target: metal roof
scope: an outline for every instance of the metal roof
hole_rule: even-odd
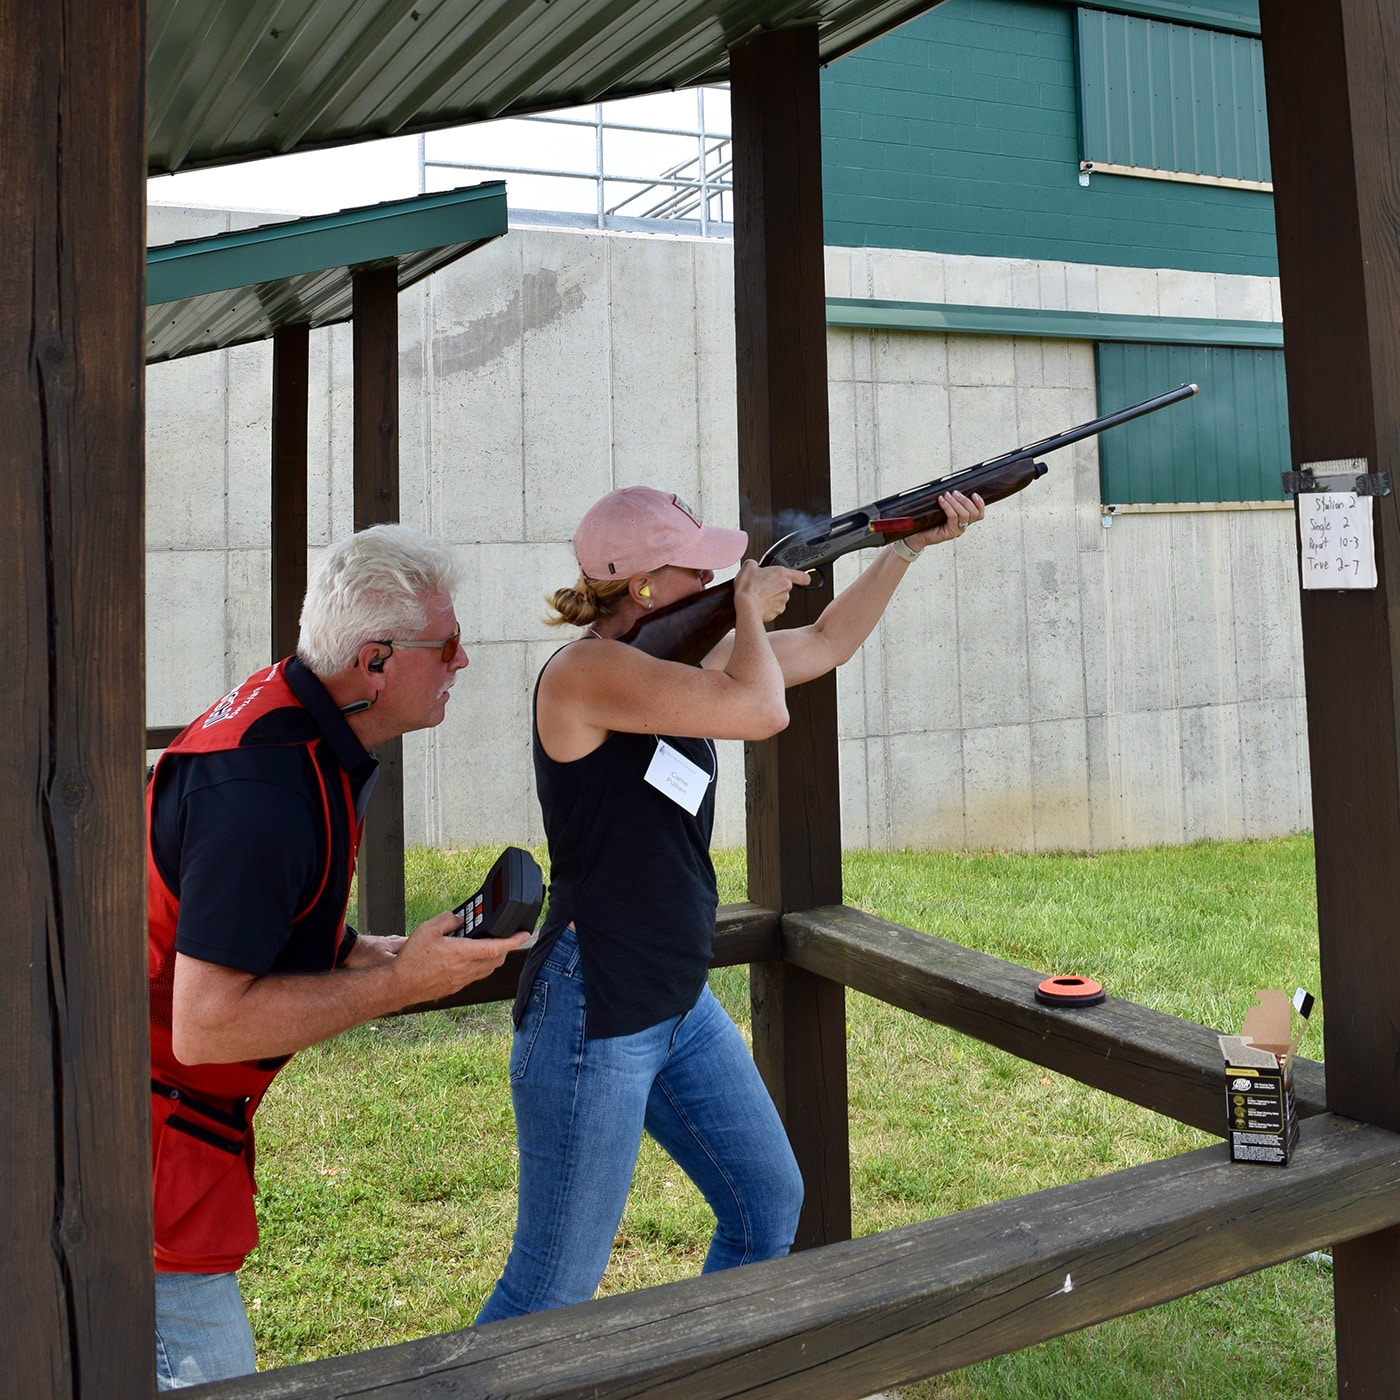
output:
[[[266,338],[281,326],[304,323],[317,328],[350,319],[353,308],[353,269],[397,263],[400,290],[508,231],[505,185],[497,180],[469,188],[169,244],[147,250],[146,362],[153,363]]]
[[[729,44],[755,31],[817,23],[822,61],[833,60],[938,3],[934,0],[149,0],[148,169],[157,174],[727,80]]]

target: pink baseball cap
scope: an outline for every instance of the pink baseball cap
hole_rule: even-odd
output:
[[[593,505],[582,518],[572,542],[583,574],[592,579],[621,579],[669,565],[698,569],[724,569],[738,562],[748,545],[747,532],[704,525],[677,495],[645,487],[627,487],[610,492]]]

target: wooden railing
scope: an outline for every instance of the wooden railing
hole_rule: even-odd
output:
[[[403,1400],[443,1396],[560,1400],[566,1397],[855,1397],[961,1367],[1400,1223],[1400,1136],[1325,1113],[1323,1066],[1301,1059],[1294,1067],[1303,1136],[1286,1169],[1232,1165],[1223,1143],[1146,1165],[747,1267],[369,1352],[297,1366],[211,1387],[210,1395],[323,1400],[368,1392]],[[1225,1114],[1220,1058],[1214,1031],[1119,999],[1069,1011],[1040,1006],[1032,992],[1044,975],[842,906],[785,916],[740,904],[720,910],[714,965],[783,960],[1199,1128],[1222,1134]],[[438,1006],[475,1004],[512,995],[521,956],[497,973]]]

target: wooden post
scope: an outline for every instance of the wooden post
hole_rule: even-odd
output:
[[[830,474],[817,28],[806,27],[757,33],[730,50],[735,206],[735,285],[741,518],[756,554],[772,541],[783,512],[830,515]],[[844,990],[839,984],[775,962],[753,965],[754,1055],[783,1117],[807,1184],[798,1248],[850,1237]],[[775,740],[746,746],[749,898],[760,905],[785,911],[841,903],[841,856],[835,677],[828,676],[789,692],[790,727]],[[798,625],[815,617],[831,594],[825,589],[818,596],[795,595],[783,625]]]
[[[1396,252],[1394,194],[1400,175],[1400,97],[1392,70],[1400,48],[1400,9],[1368,0],[1272,0],[1261,7],[1294,465],[1365,457],[1369,472],[1389,472],[1393,493],[1374,502],[1379,587],[1371,591],[1301,592],[1301,604],[1315,834],[1328,1107],[1339,1114],[1400,1131],[1400,963],[1394,920],[1400,903],[1400,633],[1394,610],[1400,602],[1400,260]],[[1391,1229],[1334,1248],[1338,1392],[1360,1400],[1393,1396],[1400,1369],[1400,1232]]]
[[[392,265],[353,272],[354,530],[399,519],[398,397],[398,269]],[[381,935],[405,933],[404,837],[402,739],[395,739],[377,749],[380,768],[367,814],[358,862],[358,914],[360,930]]]
[[[271,620],[272,662],[290,655],[296,648],[299,632],[299,618],[307,581],[309,337],[308,324],[281,327],[273,336],[271,579]]]
[[[0,252],[0,478],[6,545],[0,552],[0,615],[9,670],[0,807],[0,888],[4,888],[6,967],[0,1011],[0,1182],[4,1182],[4,1305],[0,1313],[0,1391],[29,1400],[150,1394],[155,1386],[142,793],[144,776],[144,153],[146,21],[145,0],[0,0],[0,187],[5,193]]]

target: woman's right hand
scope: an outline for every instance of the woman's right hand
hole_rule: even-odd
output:
[[[810,582],[810,576],[800,571],[780,566],[760,566],[755,560],[745,560],[733,582],[736,610],[743,604],[755,607],[764,623],[772,622],[785,611],[793,586],[807,586]]]

